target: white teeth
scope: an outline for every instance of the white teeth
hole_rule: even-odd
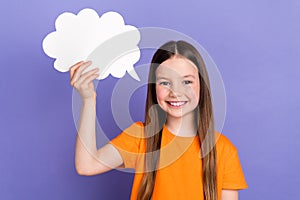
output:
[[[168,102],[173,106],[180,106],[184,104],[186,102],[182,101],[180,102]]]

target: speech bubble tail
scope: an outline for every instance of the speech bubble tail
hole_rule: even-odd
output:
[[[135,80],[140,81],[140,79],[138,75],[134,69],[132,68],[128,70],[127,70],[130,76],[135,79]]]

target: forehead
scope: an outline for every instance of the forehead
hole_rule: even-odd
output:
[[[167,60],[160,64],[156,71],[156,77],[160,76],[167,77],[181,77],[190,75],[197,76],[198,70],[195,64],[189,60],[183,57],[175,56]]]

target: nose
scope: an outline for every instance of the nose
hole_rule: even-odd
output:
[[[179,84],[173,84],[170,88],[170,94],[169,92],[170,97],[172,97],[177,98],[182,96],[183,94],[183,87]]]

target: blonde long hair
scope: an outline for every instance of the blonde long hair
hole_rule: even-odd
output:
[[[146,146],[146,153],[149,155],[145,157],[145,171],[138,192],[137,200],[150,200],[153,193],[157,167],[159,158],[159,151],[161,143],[162,133],[162,128],[166,118],[166,114],[158,105],[155,86],[156,80],[155,73],[157,68],[161,63],[175,55],[180,55],[192,61],[198,68],[200,84],[200,98],[198,106],[195,110],[195,122],[198,126],[197,134],[198,134],[201,147],[202,163],[202,171],[203,183],[203,194],[205,200],[217,200],[216,160],[216,155],[214,131],[214,123],[212,103],[208,74],[203,60],[197,49],[190,44],[184,41],[170,41],[160,47],[155,53],[152,59],[150,67],[146,102],[145,119],[144,128],[145,126]]]

